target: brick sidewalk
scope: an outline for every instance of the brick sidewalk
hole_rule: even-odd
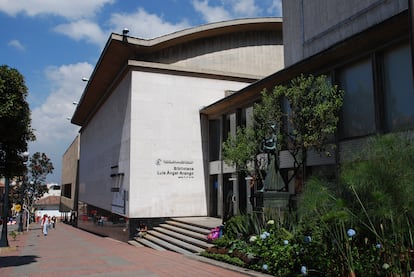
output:
[[[96,276],[105,277],[114,276],[126,277],[133,276],[137,277],[178,276],[195,276],[199,277],[208,276],[262,276],[258,273],[230,266],[226,268],[203,262],[197,257],[189,257],[168,251],[157,251],[149,248],[132,246],[126,243],[107,238],[100,237],[60,222],[55,229],[50,230],[48,236],[43,236],[39,225],[34,224],[29,231],[17,236],[16,241],[9,237],[10,251],[0,251],[0,276],[5,277],[42,276],[42,277],[53,276],[63,277],[68,276]]]

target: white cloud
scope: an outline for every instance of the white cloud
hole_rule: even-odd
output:
[[[174,24],[167,22],[157,15],[148,13],[144,9],[140,8],[136,12],[127,14],[128,13],[115,13],[111,15],[109,24],[110,23],[113,32],[120,33],[124,28],[128,28],[130,31],[129,35],[147,39],[156,37],[170,33],[190,27],[190,25],[185,20],[178,23]]]
[[[228,20],[232,18],[232,17],[228,11],[222,6],[217,6],[215,7],[209,6],[209,1],[207,0],[199,1],[201,0],[192,0],[192,4],[194,8],[197,12],[201,13],[205,21],[210,23],[211,22],[215,22]]]
[[[89,20],[83,19],[81,20],[75,21],[65,24],[61,24],[55,27],[54,31],[65,35],[73,39],[78,41],[80,40],[84,40],[90,43],[96,44],[102,47],[106,41],[109,36],[109,34],[101,29],[99,25]]]
[[[111,32],[121,33],[124,28],[128,28],[130,31],[129,35],[141,38],[147,39],[156,37],[170,33],[190,27],[190,25],[184,20],[176,24],[173,24],[165,21],[160,17],[154,14],[148,14],[144,9],[139,9],[133,13],[113,13],[110,18],[106,25],[110,26],[104,30],[96,23],[89,20],[83,19],[56,26],[53,30],[56,32],[63,34],[77,41],[83,40],[90,43],[103,47]]]
[[[80,127],[71,124],[67,117],[71,117],[75,109],[72,101],[78,101],[84,89],[85,83],[80,79],[84,76],[90,76],[93,69],[93,65],[86,63],[76,63],[78,64],[64,65],[57,67],[49,67],[45,73],[47,78],[51,85],[52,89],[46,101],[40,106],[32,110],[32,126],[35,130],[37,140],[29,144],[29,150],[31,153],[40,152],[46,153],[51,159],[55,167],[55,171],[54,176],[57,176],[58,180],[48,180],[60,183],[61,167],[62,156],[77,134]]]
[[[272,4],[268,9],[267,11],[268,13],[273,15],[274,16],[282,16],[282,0],[273,0]]]
[[[260,14],[261,10],[255,3],[255,0],[233,0],[232,3],[232,9],[237,16],[248,17],[254,17]]]
[[[10,0],[0,0],[0,11],[12,16],[16,16],[18,14],[25,14],[29,16],[50,15],[54,15],[74,19],[94,16],[104,5],[113,3],[115,0],[72,0],[68,1],[46,0],[26,0],[22,1]]]
[[[18,40],[12,40],[10,41],[9,41],[8,45],[14,48],[19,50],[24,51],[25,49],[24,45]]]
[[[201,14],[205,21],[210,22],[215,22],[228,20],[236,18],[251,18],[261,16],[263,16],[263,9],[258,5],[257,5],[255,0],[222,0],[220,5],[214,6],[210,4],[209,0],[193,0],[192,3],[194,9]],[[282,0],[274,0],[279,2]],[[261,3],[263,6],[263,0]]]

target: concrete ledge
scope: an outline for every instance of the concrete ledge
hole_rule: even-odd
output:
[[[268,274],[255,271],[254,271],[250,269],[239,267],[235,265],[230,264],[216,260],[201,256],[196,254],[191,254],[193,255],[185,255],[186,257],[200,261],[206,263],[226,269],[241,273],[252,277],[268,277],[273,276]]]
[[[6,253],[14,251],[17,251],[17,246],[10,246],[8,247],[0,247],[0,254]]]

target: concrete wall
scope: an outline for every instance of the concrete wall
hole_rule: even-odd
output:
[[[202,149],[201,122],[199,111],[202,106],[208,105],[222,98],[226,90],[239,90],[248,84],[231,81],[215,80],[184,76],[145,72],[133,72],[132,84],[131,151],[130,191],[129,195],[130,203],[129,217],[136,217],[201,216],[207,215],[206,203],[205,180]]]
[[[199,109],[222,98],[226,90],[239,90],[248,84],[239,82],[205,79],[201,78],[148,72],[134,71],[126,76],[97,112],[89,123],[82,131],[81,137],[79,181],[79,200],[106,210],[132,218],[183,216],[207,216],[200,116]],[[110,191],[116,186],[120,191]]]
[[[283,31],[285,51],[284,55],[285,61],[285,65],[289,66],[299,61],[315,54],[347,38],[371,27],[386,19],[407,9],[409,3],[405,0],[351,0],[347,1],[337,0],[315,0],[311,1],[297,0],[283,0]]]
[[[265,76],[275,72],[283,68],[283,53],[282,36],[281,31],[274,31],[252,32],[244,32],[229,34],[222,36],[204,38],[168,48],[154,55],[149,56],[145,58],[146,60],[160,63],[173,64],[195,69],[215,70],[225,72],[248,74],[259,76]]]
[[[79,191],[79,200],[107,210],[123,214],[128,212],[123,210],[123,204],[127,205],[127,199],[124,199],[124,191],[128,192],[129,186],[130,144],[130,116],[131,112],[130,105],[130,84],[131,80],[130,75],[127,75],[109,97],[96,113],[86,128],[82,129],[80,141]],[[111,192],[111,188],[119,186],[120,192]],[[115,176],[111,177],[115,170]],[[116,174],[123,173],[123,176]]]
[[[71,198],[61,196],[61,203],[65,211],[73,210],[75,206],[74,199],[75,201],[75,193],[76,187],[78,166],[79,152],[79,136],[76,136],[72,143],[66,151],[63,156],[62,161],[62,173],[61,178],[62,190],[64,190],[64,186],[71,185]]]

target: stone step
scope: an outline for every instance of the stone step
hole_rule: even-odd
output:
[[[189,217],[185,218],[172,218],[148,231],[147,235],[143,238],[138,238],[134,239],[140,244],[157,250],[168,250],[183,254],[199,254],[207,248],[214,246],[207,240],[207,236],[211,231],[211,229],[219,225],[220,221],[219,219],[204,217]]]
[[[209,230],[218,226],[222,225],[222,220],[221,218],[207,217],[174,217],[176,218],[171,218],[171,220],[195,226],[205,229],[209,229]]]
[[[198,233],[202,234],[207,235],[209,234],[211,229],[206,227],[205,228],[199,227],[189,224],[171,220],[165,222],[167,223],[167,224],[188,230]]]
[[[167,224],[160,224],[161,227],[165,229],[188,236],[193,238],[207,242],[207,234],[203,233],[196,232],[186,229],[181,228],[173,225]]]
[[[162,227],[155,227],[154,230],[169,236],[180,240],[191,244],[203,249],[205,249],[214,245],[209,243],[208,243],[204,240],[205,236],[203,235],[202,234],[202,239],[194,238],[193,236],[194,234],[191,235],[183,234],[178,231],[172,231],[166,228],[163,228],[166,226],[162,225]]]
[[[152,249],[160,251],[165,251],[168,249],[161,247],[161,246],[157,244],[152,242],[153,241],[148,240],[145,238],[135,238],[134,241],[141,246],[152,248]]]
[[[145,247],[144,245],[140,243],[135,239],[131,240],[130,241],[129,239],[128,244],[138,247]]]
[[[199,253],[203,251],[204,251],[204,249],[179,239],[173,237],[154,230],[149,230],[148,233],[152,236],[164,241],[175,246],[190,252],[193,253]]]
[[[161,247],[168,250],[176,252],[182,254],[186,255],[190,255],[194,253],[182,247],[179,247],[176,245],[158,237],[159,236],[154,236],[154,235],[150,233],[151,231],[148,231],[148,232],[145,236],[145,238],[141,238],[142,241],[149,241],[154,244],[158,245],[158,247]],[[153,234],[154,233],[156,232],[152,232]]]

